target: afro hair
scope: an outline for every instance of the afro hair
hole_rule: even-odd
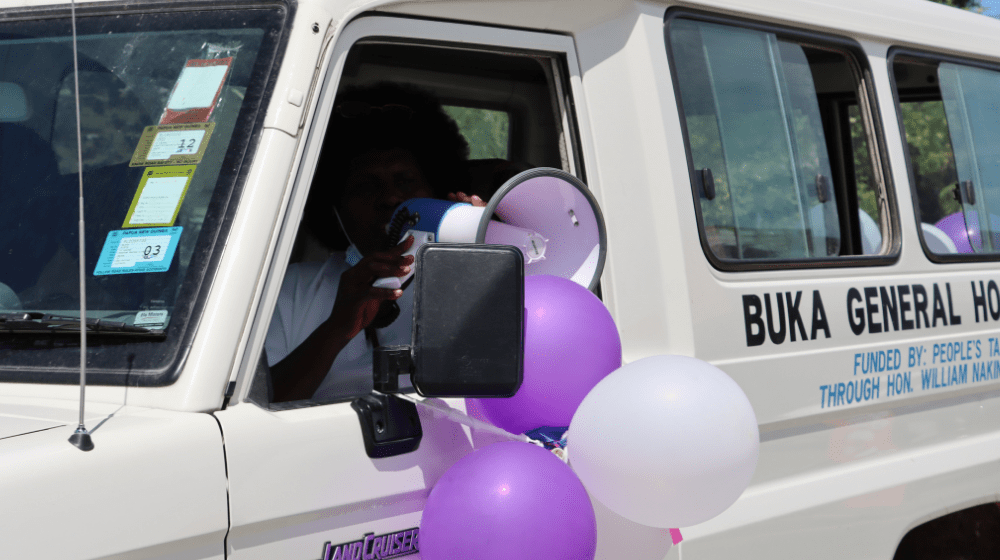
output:
[[[468,190],[469,182],[467,164],[469,149],[455,122],[445,113],[440,102],[431,93],[409,85],[383,82],[373,86],[348,89],[337,96],[306,208],[305,225],[310,233],[330,249],[346,248],[347,242],[339,228],[330,226],[332,207],[340,202],[341,194],[353,160],[372,151],[403,149],[411,153],[434,192],[434,197],[443,198],[449,193]]]

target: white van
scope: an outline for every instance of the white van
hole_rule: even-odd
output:
[[[302,226],[313,181],[338,90],[387,80],[419,86],[439,98],[467,138],[477,191],[488,197],[509,168],[559,168],[585,181],[603,209],[608,235],[607,260],[599,291],[620,330],[625,363],[656,354],[690,355],[717,365],[738,382],[755,408],[761,436],[760,459],[750,489],[722,516],[684,531],[669,558],[857,558],[992,557],[1000,551],[1000,165],[1000,22],[916,0],[479,1],[313,0],[89,2],[76,7],[80,88],[89,333],[86,414],[95,449],[85,453],[66,441],[78,426],[80,348],[73,324],[79,318],[76,125],[70,4],[46,0],[4,0],[0,20],[0,557],[5,558],[329,559],[338,546],[394,534],[393,556],[419,557],[419,522],[428,490],[455,461],[490,441],[445,417],[420,411],[422,437],[416,450],[371,459],[352,395],[278,403],[269,395],[265,340],[288,264],[326,259],[332,249]],[[604,530],[597,557],[621,559],[626,537]],[[169,186],[156,196],[140,195],[156,183]],[[196,71],[216,81],[183,81]],[[449,407],[466,410],[462,399],[444,399]],[[184,87],[187,102],[167,102]],[[179,145],[155,141],[161,131]]]

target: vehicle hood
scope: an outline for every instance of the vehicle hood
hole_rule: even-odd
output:
[[[52,420],[18,416],[10,414],[0,414],[0,440],[21,435],[45,430],[58,427],[65,425],[65,422],[60,422]]]
[[[47,401],[32,399],[22,399],[12,400],[0,399],[0,443],[6,439],[69,425],[75,426],[79,420],[78,402],[62,401]],[[94,405],[88,403],[87,414],[88,428],[90,422],[99,421],[117,408],[103,403]]]

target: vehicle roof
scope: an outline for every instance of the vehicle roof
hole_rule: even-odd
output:
[[[663,1],[636,2],[625,0],[355,0],[294,0],[298,5],[321,4],[338,23],[369,11],[383,11],[522,28],[576,34],[614,19],[634,17],[642,13],[659,13],[671,6],[708,10],[791,25],[906,46],[930,48],[986,58],[1000,57],[1000,43],[995,40],[1000,33],[1000,20],[924,0],[692,0],[679,2]],[[4,9],[27,6],[66,5],[65,0],[0,0]],[[85,4],[113,3],[121,0],[99,0]],[[227,4],[250,3],[238,0]]]
[[[555,0],[499,2],[495,0],[420,1],[374,0],[366,3],[372,9],[418,14],[448,19],[478,21],[516,27],[577,33],[608,20],[637,13],[659,13],[671,6],[724,12],[731,15],[759,19],[838,34],[909,46],[951,51],[979,57],[1000,57],[1000,44],[995,40],[1000,33],[1000,20],[924,0],[717,0],[674,2],[633,2],[613,0]]]

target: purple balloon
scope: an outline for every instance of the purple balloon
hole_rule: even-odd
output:
[[[514,397],[477,399],[466,406],[479,408],[484,416],[495,425],[513,433],[521,433],[544,426],[557,427],[569,426],[574,413],[589,391],[602,379],[621,366],[622,349],[617,327],[603,302],[587,289],[570,280],[550,275],[532,275],[525,278],[525,347],[522,385]]]
[[[596,520],[594,510],[584,486],[569,467],[549,451],[528,443],[509,441],[492,444],[460,459],[440,478],[428,496],[420,525],[420,552],[423,560],[532,560],[542,557],[555,560],[593,560],[596,549]]]
[[[958,253],[974,253],[973,247],[982,252],[983,246],[981,232],[978,222],[978,214],[970,213],[968,217],[968,225],[962,211],[950,214],[939,221],[934,225],[944,232],[955,244]],[[1000,229],[1000,217],[991,214],[991,233],[994,239],[994,250],[1000,249],[1000,238],[996,237]]]

